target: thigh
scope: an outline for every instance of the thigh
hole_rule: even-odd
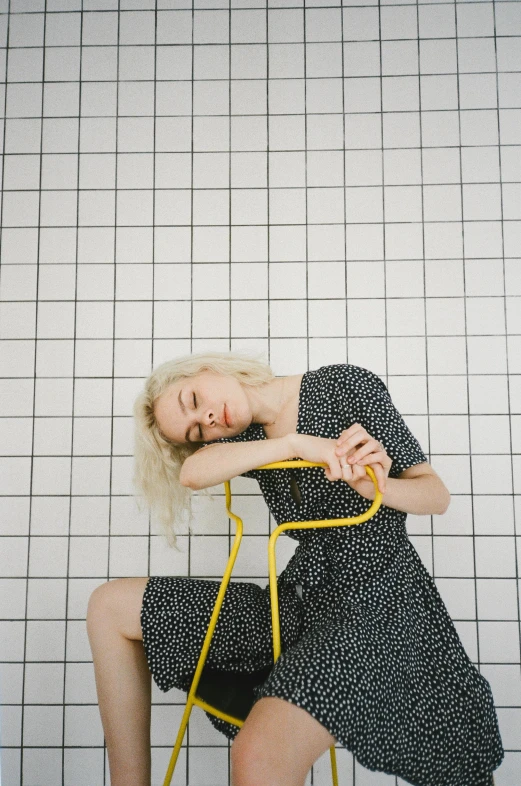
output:
[[[265,773],[266,777],[276,775],[283,783],[304,783],[305,778],[314,762],[337,741],[332,734],[305,709],[278,697],[263,697],[256,702],[234,740],[232,747],[232,755],[238,767],[251,767],[252,774]]]

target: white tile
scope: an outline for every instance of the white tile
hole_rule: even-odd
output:
[[[379,41],[352,41],[344,46],[344,74],[347,76],[378,76],[380,73],[380,45]],[[382,25],[385,25],[383,13],[382,15]],[[270,72],[271,70],[271,51],[270,53]],[[307,49],[306,51],[306,60],[307,58]],[[389,17],[386,18],[391,21]]]
[[[418,119],[412,112],[405,113],[396,112],[383,114],[383,128],[376,122],[368,122],[367,118],[360,120],[355,116],[350,124],[355,132],[351,134],[353,139],[364,139],[364,131],[375,141],[375,145],[381,146],[382,134],[385,148],[398,148],[402,149],[420,146],[420,129]],[[428,129],[430,119],[426,119],[425,128]],[[424,144],[429,144],[427,141],[428,131],[426,131]],[[358,147],[364,147],[360,140]]]
[[[69,509],[70,501],[67,497],[53,496],[33,496],[31,507],[31,535],[59,535],[63,536],[67,535],[69,527]]]
[[[495,702],[499,706],[515,706],[521,704],[521,676],[517,667],[513,665],[494,664],[483,664],[480,669],[481,674],[488,680],[491,686]]]
[[[467,494],[471,492],[470,471],[470,458],[466,455],[436,454],[431,454],[431,464],[435,470],[443,480],[448,489],[451,494]]]
[[[470,145],[498,145],[497,113],[489,109],[478,110],[476,109],[469,109],[461,112],[461,143],[463,146]]]
[[[72,486],[71,490],[73,495],[105,494],[109,493],[110,461],[110,457],[79,457],[75,456],[72,461]]]
[[[436,577],[436,585],[452,619],[466,619],[471,620],[476,619],[476,593],[473,579],[445,578],[440,578]]]
[[[41,782],[42,772],[50,782],[59,783],[62,778],[62,751],[58,748],[51,749],[41,748],[28,748],[24,750],[23,761],[23,778],[20,782],[31,784],[37,784]]]
[[[347,306],[347,328],[349,336],[382,336],[386,334],[385,323],[385,301],[382,299],[353,299],[348,301]]]
[[[146,575],[148,566],[148,537],[130,536],[132,537],[117,536],[110,538],[110,544],[109,573],[111,577],[140,576]]]
[[[490,146],[476,145],[471,147],[465,146],[461,148],[462,177],[463,183],[480,182],[498,182],[500,178],[500,152],[498,146]],[[480,66],[480,57],[493,63],[495,56],[491,41],[458,41],[458,57],[460,57],[460,71],[478,71]],[[506,169],[503,169],[503,179],[506,179]],[[460,180],[459,170],[455,180]]]
[[[493,414],[508,413],[509,409],[508,398],[508,390],[507,377],[503,375],[493,375],[472,374],[468,379],[470,411],[473,414]]]
[[[104,775],[103,758],[103,748],[90,748],[81,746],[77,748],[66,748],[64,751],[64,777],[65,783],[70,783],[79,786],[89,786],[91,782],[102,783]],[[108,774],[108,766],[106,771]]]
[[[465,287],[466,295],[470,297],[475,296],[502,296],[504,292],[503,261],[500,259],[467,259],[465,262]],[[510,260],[505,260],[505,262],[510,262]]]
[[[64,742],[65,746],[96,746],[102,744],[103,740],[103,731],[99,711],[97,706],[83,706],[65,706],[65,727]]]
[[[164,300],[184,299],[190,297],[191,289],[191,284],[190,267],[182,264],[162,264],[154,267],[153,292],[155,301]],[[197,281],[195,269],[194,271],[194,281]]]
[[[465,337],[461,336],[428,336],[427,341],[428,369],[430,374],[465,374],[467,370],[467,358]]]
[[[425,307],[423,298],[408,298],[405,297],[396,299],[388,299],[386,303],[387,333],[390,336],[420,336],[425,335]]]
[[[346,335],[346,312],[345,301],[340,299],[333,300],[313,300],[309,302],[308,309],[308,314],[309,332],[313,335],[327,337],[337,337]]]
[[[479,494],[510,494],[512,491],[512,469],[510,456],[502,455],[474,455],[472,458],[472,470],[473,492]]]
[[[2,706],[0,709],[0,717],[2,730],[3,734],[2,741],[3,746],[7,746],[20,747],[21,743],[22,711],[22,706]]]
[[[429,335],[452,335],[450,336],[463,335],[465,332],[465,323],[464,302],[463,298],[445,297],[447,298],[437,298],[431,297],[426,299],[427,327],[427,331]]]
[[[0,685],[2,692],[2,701],[5,705],[10,704],[22,704],[23,682],[24,663],[3,663],[0,674]],[[4,748],[2,755],[6,752]]]
[[[411,414],[421,414],[427,412],[427,380],[425,376],[389,376],[388,381],[388,388],[394,403],[398,410],[402,415]]]
[[[501,535],[514,533],[514,511],[511,497],[507,495],[482,495],[480,494],[475,496],[473,501],[474,517],[474,529],[476,534],[485,535]]]
[[[501,191],[499,183],[472,183],[470,184],[463,184],[462,192],[463,196],[463,208],[465,219],[468,221],[476,220],[501,219]],[[466,79],[469,85],[474,81],[474,77],[468,75]]]
[[[66,580],[58,578],[51,579],[39,578],[36,579],[30,578],[28,582],[28,619],[65,619],[66,590]]]
[[[68,541],[67,537],[51,537],[40,536],[31,538],[29,556],[29,576],[34,577],[59,577],[67,575]]]
[[[83,621],[86,619],[88,603],[91,593],[99,586],[105,582],[100,578],[69,578],[68,583],[67,614],[69,620],[74,619],[78,619]]]
[[[425,262],[425,275],[426,291],[427,297],[451,297],[464,295],[464,285],[463,264],[460,260],[454,259],[427,259]]]
[[[346,265],[347,289],[347,298],[367,298],[370,293],[374,298],[384,297],[385,292],[384,275],[384,266],[382,262],[363,262],[349,261]]]
[[[346,279],[345,266],[343,262],[310,262],[308,265],[308,287],[309,295],[313,300],[321,298],[338,298],[345,292],[346,286],[345,277]],[[294,293],[293,283],[288,281],[289,287],[287,294]],[[270,289],[272,292],[272,274],[273,266],[270,264]],[[297,272],[297,268],[293,266],[295,273]]]
[[[509,30],[516,35],[521,34],[521,27],[519,21],[517,10],[514,8],[510,9],[501,9],[497,16],[497,32],[501,35],[507,35]]]
[[[470,374],[501,374],[506,372],[506,345],[504,337],[494,336],[468,336],[467,340],[468,358],[468,369]]]
[[[37,704],[41,705],[56,704],[61,704],[63,697],[64,663],[27,663],[25,673],[25,684],[24,701],[28,704]]]
[[[500,297],[469,297],[466,301],[466,311],[467,333],[470,335],[504,335],[505,331],[505,308],[504,299]]]
[[[470,494],[467,494],[452,494],[450,503],[448,509],[444,514],[433,517],[433,533],[441,535],[473,535],[472,520],[472,502]],[[446,478],[442,468],[440,466],[439,470],[442,475],[442,479]]]
[[[434,7],[422,7],[419,16],[419,32],[421,38],[438,38],[453,37],[456,33],[454,18],[448,12],[449,9]]]
[[[68,663],[66,666],[65,679],[65,700],[66,704],[92,704],[96,705],[98,701],[94,673],[94,669],[92,663]]]
[[[65,653],[65,622],[56,620],[28,620],[26,631],[26,657],[28,661],[63,661]]]
[[[476,579],[477,604],[479,619],[488,620],[517,620],[517,604],[516,581],[513,579]]]
[[[464,414],[468,412],[467,378],[464,376],[432,376],[428,378],[429,413],[433,414]]]
[[[348,362],[352,364],[362,366],[370,370],[379,375],[385,375],[387,368],[385,339],[378,337],[348,338]],[[394,369],[392,373],[398,373]]]
[[[476,8],[460,5],[458,9],[458,34],[466,37],[471,36],[480,36],[491,35],[493,30],[494,24],[492,9],[486,6]]]
[[[469,428],[468,417],[464,415],[431,415],[429,419],[430,431],[430,439],[431,449],[433,453],[453,453],[457,454],[468,453],[469,449]]]
[[[369,77],[347,77],[344,81],[344,106],[349,107],[349,112],[379,112],[386,95],[386,84],[384,78],[381,90],[380,77],[367,76]],[[309,112],[333,112],[342,110],[342,95],[337,93],[338,80],[332,80],[329,84],[326,79],[316,80],[316,89],[321,87],[324,92],[321,96],[322,104],[312,91],[311,96],[312,100],[308,104],[308,91],[306,91],[306,107]],[[328,97],[327,93],[336,90],[333,94]],[[329,98],[326,104],[322,103]]]
[[[387,341],[388,361],[389,374],[424,374],[426,370],[426,362],[425,339],[420,337],[389,337]]]
[[[517,622],[507,622],[481,621],[479,624],[479,634],[480,656],[481,661],[493,663],[518,663],[520,656],[518,629]]]
[[[521,336],[515,335],[507,337],[508,364],[510,373],[521,373]]]
[[[423,74],[420,78],[421,103],[422,111],[447,110],[458,109],[458,80],[456,74],[437,74],[433,75]]]
[[[503,453],[510,453],[510,436],[509,419],[507,415],[471,415],[469,420],[470,422],[471,442],[473,454],[488,453],[498,454]]]
[[[66,650],[67,661],[85,661],[87,662],[92,660],[92,654],[88,638],[87,627],[84,620],[73,620],[69,618],[67,625]]]
[[[494,38],[477,38],[460,38],[458,41],[458,70],[460,74],[473,73],[480,73],[484,71],[496,71],[496,54],[494,46]]]
[[[514,578],[516,569],[515,562],[515,553],[512,538],[499,536],[491,537],[481,536],[475,538],[476,570],[476,575],[480,577],[497,577]]]
[[[2,576],[23,578],[26,574],[28,546],[28,537],[20,536],[22,537],[6,537],[2,538],[2,550],[0,554],[0,569]],[[12,588],[15,593],[21,590],[17,590],[13,587]]]
[[[71,498],[70,531],[70,535],[108,535],[109,531],[109,516],[112,510],[109,497],[97,496],[77,496]],[[114,500],[112,500],[112,507],[114,504]]]
[[[63,742],[62,724],[63,714],[63,706],[47,706],[29,705],[24,708],[23,727],[24,745],[30,746],[47,747],[61,746]]]
[[[434,536],[433,540],[435,576],[444,577],[470,577],[474,576],[474,560],[472,539],[467,537],[439,536]]]
[[[95,537],[88,537],[74,536],[70,538],[69,551],[69,576],[74,577],[86,577],[93,576],[106,577],[108,568],[108,538],[99,536]]]

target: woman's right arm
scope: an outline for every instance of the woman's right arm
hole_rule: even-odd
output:
[[[282,437],[242,442],[218,443],[214,445],[207,445],[199,449],[185,460],[181,468],[180,480],[181,484],[196,490],[211,487],[222,483],[257,467],[274,462],[287,460],[296,456],[293,438],[294,434],[290,433]]]

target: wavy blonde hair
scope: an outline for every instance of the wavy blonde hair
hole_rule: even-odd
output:
[[[209,352],[182,356],[165,362],[157,367],[147,379],[143,390],[136,399],[133,407],[134,423],[134,467],[133,484],[138,491],[157,515],[169,545],[178,551],[176,525],[188,516],[188,529],[193,520],[192,503],[193,490],[181,484],[180,479],[181,468],[186,459],[199,448],[185,443],[176,443],[165,438],[160,431],[154,412],[155,403],[168,386],[183,378],[192,377],[206,370],[234,377],[244,385],[257,386],[271,381],[276,377],[269,365],[264,361],[245,352]],[[213,499],[207,489],[202,489],[203,493]],[[138,508],[142,510],[139,497],[136,497]]]

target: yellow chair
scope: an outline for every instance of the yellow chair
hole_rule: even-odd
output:
[[[216,601],[188,696],[182,720],[164,781],[163,786],[170,786],[171,781],[192,708],[195,704],[208,713],[241,728],[253,703],[253,687],[266,679],[272,667],[268,667],[261,672],[241,675],[236,673],[203,671],[215,627],[241,541],[243,528],[242,520],[230,510],[231,492],[229,481],[225,481],[226,510],[236,523],[236,532],[234,542]],[[366,512],[356,517],[300,522],[287,522],[278,526],[271,534],[268,547],[270,595],[271,603],[274,663],[281,653],[277,577],[275,557],[275,545],[278,537],[284,530],[343,526],[361,524],[373,516],[381,505],[382,497],[373,470],[366,466],[366,472],[371,478],[375,487],[375,498]],[[329,467],[324,463],[316,463],[298,459],[268,463],[257,468],[263,470],[318,466]],[[233,716],[214,705],[218,695],[223,693],[223,685],[232,699],[225,704],[233,704],[237,710]],[[333,786],[338,786],[335,750],[334,744],[330,749]],[[248,690],[252,694],[248,702]]]

